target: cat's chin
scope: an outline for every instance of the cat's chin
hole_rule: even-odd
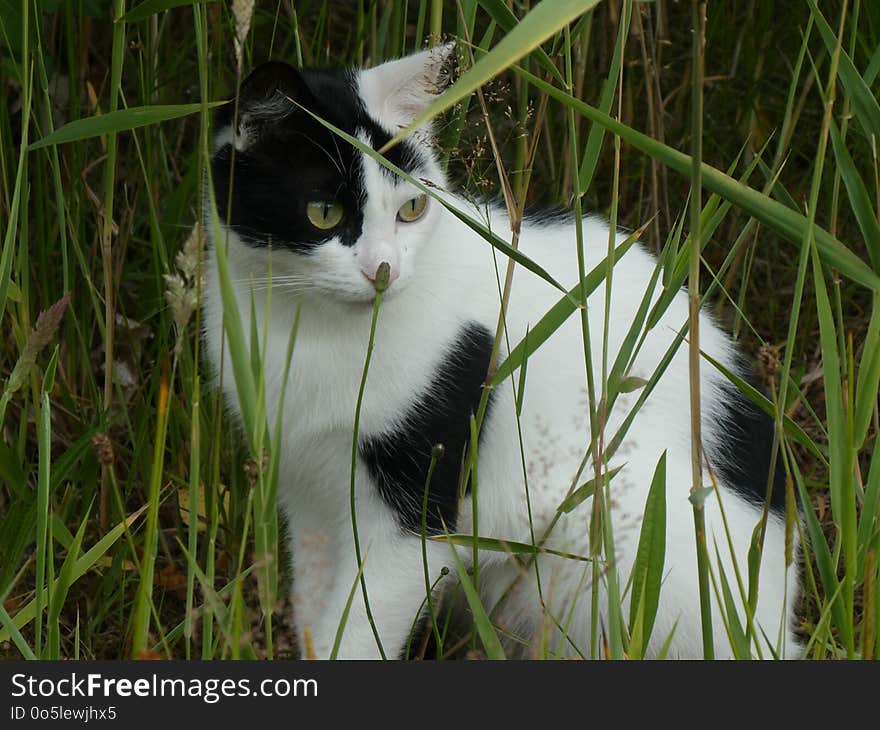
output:
[[[407,289],[408,279],[402,280],[398,278],[390,283],[382,295],[382,303],[384,304],[396,299]],[[370,308],[374,305],[376,298],[376,290],[371,285],[355,292],[347,292],[346,294],[352,297],[353,303],[364,304]]]
[[[396,287],[392,286],[383,293],[382,298],[382,306],[383,306],[397,299],[402,290],[402,287]],[[372,309],[376,300],[376,295],[374,291],[373,293],[366,294],[364,298],[359,298],[351,303],[357,306]]]

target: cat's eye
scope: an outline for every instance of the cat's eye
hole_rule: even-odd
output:
[[[405,202],[398,210],[398,219],[405,222],[412,222],[420,218],[424,213],[426,209],[428,200],[426,194],[422,194]]]
[[[327,201],[316,201],[308,203],[306,208],[307,216],[312,225],[321,230],[326,230],[334,228],[342,221],[344,213],[343,207],[340,203]]]

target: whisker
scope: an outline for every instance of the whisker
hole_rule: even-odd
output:
[[[231,280],[233,284],[266,283],[283,283],[291,281],[310,281],[312,277],[304,276],[297,276],[292,275],[288,276],[276,276],[255,278],[251,277]]]

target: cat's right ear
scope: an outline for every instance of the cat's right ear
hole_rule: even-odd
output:
[[[255,141],[266,129],[279,122],[298,109],[297,104],[308,106],[313,99],[305,82],[295,68],[285,62],[271,61],[260,65],[245,78],[240,87],[238,97],[238,128],[233,133],[233,116],[236,112],[234,100],[218,109],[215,119],[216,138],[215,149],[232,142],[238,149],[244,149]]]

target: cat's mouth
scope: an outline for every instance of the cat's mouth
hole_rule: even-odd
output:
[[[373,283],[365,275],[362,280],[363,286],[354,285],[353,280],[349,285],[319,284],[313,288],[311,294],[318,300],[322,300],[326,302],[333,301],[352,307],[358,310],[371,310],[376,304],[378,293]],[[381,307],[398,299],[398,295],[406,288],[397,282],[393,282],[382,292]]]
[[[385,306],[389,301],[396,300],[399,293],[402,289],[402,287],[391,285],[382,292],[381,306]],[[375,305],[379,293],[375,290],[365,295],[364,299],[360,302],[365,306],[372,309]]]

